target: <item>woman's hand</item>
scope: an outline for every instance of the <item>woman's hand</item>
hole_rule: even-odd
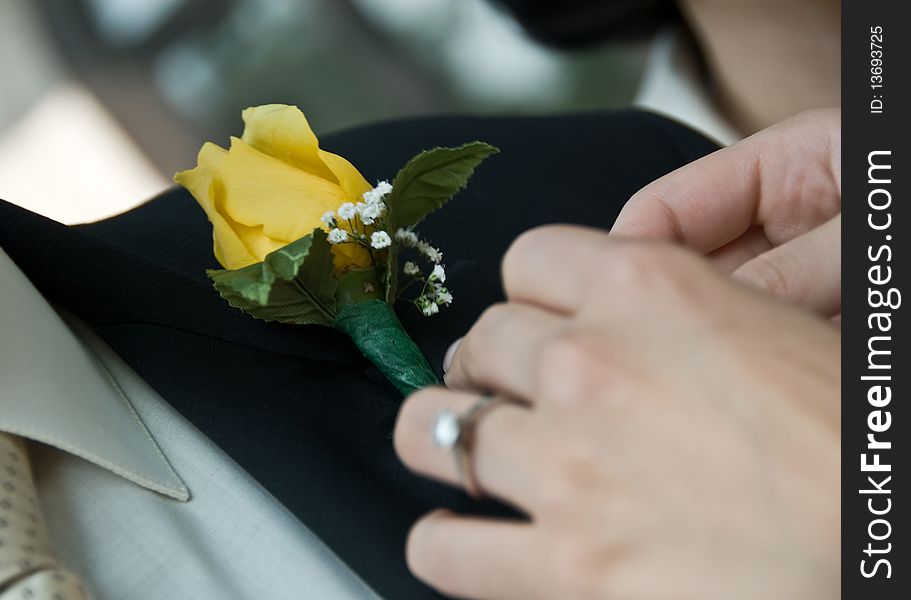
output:
[[[710,257],[718,267],[747,282],[828,316],[840,313],[840,114],[837,108],[804,112],[730,147],[718,151],[662,177],[635,194],[621,212],[612,231],[612,235],[682,243]]]
[[[453,454],[432,444],[431,425],[441,408],[463,412],[486,390],[523,403],[497,406],[479,421],[472,457],[477,480],[485,491],[518,507],[531,516],[528,524],[434,512],[415,524],[406,549],[409,565],[417,576],[445,593],[470,598],[775,599],[836,597],[839,571],[839,333],[830,323],[728,278],[695,253],[665,243],[628,241],[584,228],[551,226],[523,234],[505,257],[503,273],[508,302],[490,308],[461,342],[448,365],[447,388],[430,388],[410,396],[400,414],[394,438],[399,455],[414,471],[457,484]],[[746,268],[760,249],[784,248],[832,217],[838,206],[810,202],[828,188],[825,176],[813,184],[806,175],[801,207],[774,203],[774,188],[751,189],[754,205],[715,216],[717,191],[699,197],[701,209],[687,212],[674,205],[636,213],[664,215],[692,243],[728,267]],[[728,172],[731,187],[743,187],[749,172]],[[747,229],[755,212],[765,227],[763,234]],[[818,297],[811,305],[833,309],[831,302]]]

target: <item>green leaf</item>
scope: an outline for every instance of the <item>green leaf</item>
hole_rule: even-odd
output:
[[[301,325],[310,324],[331,325],[337,313],[335,295],[338,283],[334,276],[331,247],[322,229],[315,229],[313,233],[270,253],[264,261],[236,270],[208,270],[207,274],[213,281],[217,291],[232,307],[237,308],[259,319]]]
[[[474,141],[455,148],[435,148],[422,152],[409,161],[398,173],[393,183],[393,189],[387,202],[389,208],[388,227],[391,235],[400,228],[414,226],[425,218],[428,214],[441,207],[466,185],[477,166],[490,156],[499,152],[498,148],[482,142]]]

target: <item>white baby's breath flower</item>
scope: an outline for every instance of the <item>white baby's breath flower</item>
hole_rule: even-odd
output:
[[[400,228],[395,234],[395,239],[407,247],[415,247],[419,241],[417,236],[414,232],[404,228]]]
[[[387,232],[383,231],[375,231],[371,236],[371,246],[375,249],[379,250],[387,247],[391,245],[392,241],[390,237]]]
[[[412,261],[406,261],[403,267],[404,274],[410,276],[414,276],[420,273],[420,270],[416,263]]]
[[[363,198],[367,204],[380,204],[385,196],[392,191],[392,186],[386,181],[380,181],[376,187],[364,193]]]
[[[342,229],[335,228],[330,231],[328,235],[328,240],[330,244],[337,244],[342,243],[346,241],[348,237],[348,232]]]
[[[331,210],[326,212],[322,215],[321,220],[325,227],[332,228],[336,226],[335,212]]]
[[[422,309],[424,316],[431,316],[439,312],[439,307],[436,303],[431,301],[426,304]]]
[[[443,288],[438,291],[435,299],[438,304],[442,304],[448,306],[452,303],[453,299],[452,295],[449,291]]]
[[[345,220],[351,220],[356,216],[357,212],[356,208],[354,204],[350,202],[345,202],[339,207],[338,212],[338,217]]]
[[[381,203],[358,203],[356,209],[363,223],[369,225],[373,223],[381,216],[385,206]]]
[[[393,186],[389,182],[385,180],[381,180],[374,189],[382,196],[384,196],[392,192]]]
[[[418,251],[430,261],[434,263],[439,264],[442,260],[442,252],[425,242],[418,242],[417,247]]]
[[[362,196],[364,201],[368,204],[379,204],[382,200],[382,196],[374,189],[365,192]]]
[[[444,266],[437,264],[433,268],[430,278],[431,281],[438,281],[441,283],[445,282],[446,276]]]
[[[374,223],[374,219],[365,216],[365,210],[368,205],[360,202],[356,204],[355,209],[363,224],[366,225],[370,225]]]

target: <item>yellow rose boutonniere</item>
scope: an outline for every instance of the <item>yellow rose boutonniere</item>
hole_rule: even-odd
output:
[[[175,181],[190,191],[206,213],[212,225],[215,257],[225,269],[237,269],[262,261],[267,254],[308,234],[321,225],[321,216],[345,202],[356,202],[372,187],[352,164],[340,156],[322,150],[304,115],[296,106],[267,105],[245,109],[242,114],[246,129],[241,138],[232,138],[228,151],[212,143],[206,143],[199,152],[196,168],[175,174]],[[351,245],[337,245],[333,249],[335,267],[338,272],[353,267],[370,267],[371,259],[366,249]]]
[[[402,299],[429,317],[453,303],[440,250],[419,236],[414,227],[463,188],[477,166],[498,149],[482,142],[471,142],[455,148],[435,148],[419,153],[398,172],[391,184],[383,180],[373,187],[347,159],[322,150],[303,113],[293,106],[270,105],[246,109],[242,114],[246,127],[241,138],[232,138],[228,151],[208,142],[199,151],[197,167],[177,174],[174,180],[188,190],[204,210],[213,226],[214,256],[224,268],[206,271],[218,292],[230,305],[259,319],[299,325],[328,325],[348,335],[361,351],[404,394],[439,381],[422,354],[404,330],[392,307]],[[417,291],[405,298],[405,290]]]

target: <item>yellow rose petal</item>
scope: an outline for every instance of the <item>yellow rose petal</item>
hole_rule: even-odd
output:
[[[270,253],[288,244],[286,240],[275,239],[265,235],[262,226],[250,227],[239,224],[234,224],[233,229],[237,236],[256,258],[255,262],[260,262]]]
[[[269,253],[322,227],[321,217],[326,211],[335,210],[344,202],[356,202],[372,187],[351,163],[342,157],[320,150],[318,141],[302,112],[296,107],[284,105],[268,105],[245,109],[243,116],[246,126],[242,139],[232,138],[229,151],[207,142],[199,152],[197,168],[176,174],[175,181],[188,189],[202,206],[213,225],[213,242],[216,257],[225,268],[236,269],[260,261]],[[354,267],[368,267],[372,264],[369,251],[352,243],[333,246],[334,262],[337,272]]]
[[[361,201],[362,194],[373,188],[364,178],[361,174],[349,161],[342,157],[324,150],[319,150],[319,155],[325,164],[334,174],[337,178],[342,188],[345,192],[354,202]]]
[[[222,183],[224,197],[223,208],[231,219],[249,227],[263,226],[263,234],[271,238],[290,242],[302,237],[321,225],[321,217],[326,211],[335,209],[348,198],[340,186],[336,183],[308,173],[268,156],[249,146],[237,138],[232,138],[231,148],[217,165],[212,165],[215,177]]]
[[[319,143],[304,114],[295,106],[273,104],[244,109],[242,116],[246,127],[241,139],[247,144],[267,155],[310,173],[331,181],[337,181],[336,175],[323,161],[319,153]]]
[[[213,226],[213,248],[216,259],[226,269],[237,269],[257,262],[261,259],[251,251],[238,234],[235,228],[239,225],[224,217],[219,209],[218,184],[212,177],[209,169],[203,166],[199,166],[193,169],[177,173],[174,178],[175,182],[184,187],[191,193],[203,209]],[[226,154],[224,150],[213,144],[207,142],[199,152],[199,164],[211,162],[218,153]]]

